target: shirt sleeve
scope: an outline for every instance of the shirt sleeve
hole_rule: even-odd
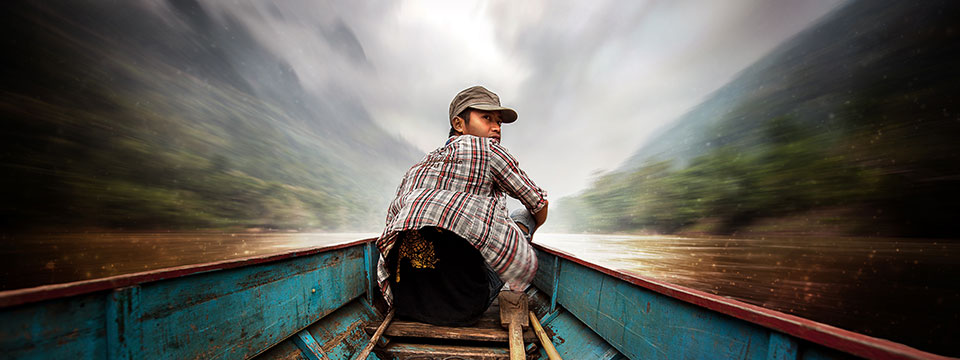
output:
[[[394,198],[388,207],[386,221],[388,227],[395,219],[400,210],[400,200],[406,186],[407,178],[408,174],[405,174],[396,190]]]
[[[493,175],[495,180],[506,193],[520,201],[532,214],[536,214],[545,206],[547,194],[545,190],[536,185],[520,167],[518,161],[503,147],[494,141],[490,141],[490,159]]]

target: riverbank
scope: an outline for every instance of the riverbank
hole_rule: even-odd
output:
[[[732,226],[719,217],[704,218],[673,233],[674,235],[689,236],[726,236],[759,238],[770,237],[882,237],[886,238],[911,237],[893,222],[887,221],[889,217],[881,211],[861,208],[837,208],[818,209],[779,217],[760,217],[748,223]]]

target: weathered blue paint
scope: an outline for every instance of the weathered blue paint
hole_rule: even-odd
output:
[[[369,342],[370,338],[363,329],[364,322],[380,321],[378,317],[364,301],[358,299],[341,308],[308,327],[308,331],[318,340],[328,357],[332,360],[349,360]],[[375,355],[371,354],[367,359],[378,359]]]
[[[545,253],[538,251],[538,266],[533,280],[532,281],[532,285],[540,291],[549,296],[553,292],[555,279],[555,270],[558,263],[557,257],[551,254]]]
[[[772,331],[770,334],[768,354],[766,359],[773,360],[796,360],[798,355],[797,351],[798,349],[798,344],[796,340],[788,336],[778,332]]]
[[[324,317],[301,332],[310,335],[316,342],[327,358],[331,360],[350,360],[353,355],[369,342],[369,336],[362,329],[362,325],[367,322],[380,320],[375,313],[362,297],[354,300],[330,314]],[[290,359],[309,359],[295,344],[295,336],[291,338],[275,346],[255,358],[259,360]],[[376,355],[372,354],[367,358],[379,360]]]
[[[137,287],[116,291],[103,291],[82,295],[42,301],[0,309],[0,344],[5,356],[21,359],[64,358],[243,358],[254,356],[365,293],[367,289],[361,245],[284,260],[214,271],[141,284]]]
[[[857,359],[863,359],[858,357],[832,349],[820,347],[804,347],[800,349],[799,358],[805,360],[823,360],[846,359],[852,360]],[[886,357],[890,359],[895,357]]]
[[[150,330],[144,334],[154,340],[144,345],[144,353],[151,356],[169,356],[175,358],[242,358],[254,355],[301,329],[365,292],[362,264],[362,248],[355,247],[282,262],[282,266],[262,266],[238,269],[224,273],[212,272],[186,278],[182,281],[164,281],[142,287],[143,327]]]
[[[538,271],[534,284],[539,287],[550,282],[552,270],[559,269],[559,279],[555,291],[560,314],[547,326],[561,339],[579,331],[595,333],[626,358],[635,359],[709,358],[716,359],[842,359],[855,357],[850,354],[761,325],[760,322],[771,322],[770,316],[786,319],[781,321],[801,323],[803,331],[808,331],[824,341],[850,347],[865,346],[864,353],[877,354],[870,357],[897,358],[943,358],[899,345],[829,327],[769,310],[748,309],[750,305],[705,294],[698,295],[692,290],[674,287],[667,291],[648,283],[644,286],[637,285],[645,281],[629,275],[601,268],[574,258],[561,257],[541,250],[538,254],[540,264],[550,264],[560,260],[548,270]],[[708,306],[719,306],[734,312],[739,311],[756,318],[750,321],[713,310]],[[536,309],[548,321],[550,316],[547,312],[548,300],[541,295],[542,305]],[[572,317],[587,329],[565,329]],[[677,297],[665,295],[662,291],[680,292],[686,294]],[[559,344],[558,350],[565,344]]]
[[[140,304],[140,286],[132,286],[114,290],[108,297],[106,303],[106,346],[108,353],[108,359],[137,359],[142,349],[142,330],[138,322],[142,314]]]
[[[0,310],[0,347],[3,357],[11,359],[100,359],[108,357],[106,335],[106,293],[84,295],[63,299],[49,300],[34,304],[18,306]]]
[[[598,359],[607,360],[623,356],[612,346],[568,312],[561,307],[548,314],[551,304],[549,293],[533,289],[526,291],[530,298],[529,309],[536,314],[543,314],[547,322],[541,321],[541,325],[556,348],[563,359]],[[539,351],[541,360],[547,358],[545,351],[541,346]]]
[[[370,340],[361,325],[380,320],[370,303],[376,293],[374,265],[378,255],[371,241],[268,257],[174,269],[167,272],[78,284],[72,287],[0,294],[0,357],[23,359],[69,358],[147,359],[158,358],[224,358],[301,359],[326,357],[332,360],[349,359]],[[542,323],[561,354],[570,359],[723,358],[750,359],[839,359],[853,357],[837,348],[872,358],[942,358],[932,354],[727,299],[606,269],[558,252],[538,251],[539,267],[533,284],[531,309],[543,317]]]
[[[541,325],[545,325],[551,321],[558,314],[556,300],[559,278],[559,258],[549,254],[538,252],[538,266],[536,274],[532,282],[534,288],[538,294],[545,294],[550,297],[545,300],[550,307],[537,312],[544,315],[540,318]]]
[[[544,326],[545,331],[550,335],[553,343],[558,352],[563,359],[604,360],[610,360],[620,354],[616,349],[568,312],[560,310],[551,323]],[[547,359],[546,351],[540,346],[540,359]]]
[[[557,296],[559,287],[560,273],[560,261],[559,257],[554,257],[553,276],[551,303],[550,312],[553,313],[556,311],[557,300]]]
[[[669,297],[659,295],[572,262],[565,262],[562,266],[558,302],[625,355],[632,359],[665,358],[715,358],[764,359],[767,355],[768,334],[764,328],[740,321],[728,321],[724,315],[705,310]]]
[[[329,360],[322,348],[308,331],[304,330],[299,332],[292,337],[292,340],[303,356],[310,360]]]
[[[363,245],[364,253],[364,266],[366,277],[367,289],[366,293],[367,303],[373,303],[373,296],[378,293],[375,291],[377,282],[376,276],[376,265],[379,259],[379,254],[375,247],[375,243],[371,242]]]
[[[263,353],[259,354],[255,359],[262,360],[309,360],[295,344],[291,336],[291,338],[272,347]]]
[[[548,313],[538,320],[540,321],[541,325],[544,325],[552,321],[555,317],[559,315],[559,311],[555,310],[551,311],[553,312]]]

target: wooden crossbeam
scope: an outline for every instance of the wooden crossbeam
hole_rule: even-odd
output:
[[[450,327],[440,326],[423,323],[406,321],[394,321],[387,328],[384,333],[385,336],[396,337],[406,337],[440,339],[464,340],[473,341],[502,342],[508,342],[508,332],[500,327]],[[536,335],[528,329],[523,334],[524,341],[528,342],[536,340]],[[376,325],[370,324],[364,328],[369,334],[376,329]]]
[[[431,345],[427,344],[390,344],[383,351],[388,354],[393,358],[400,359],[421,359],[432,358],[436,359],[455,358],[477,359],[488,360],[505,360],[509,359],[509,351],[504,348],[492,348],[465,346]]]

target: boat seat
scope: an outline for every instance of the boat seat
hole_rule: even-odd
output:
[[[508,331],[500,326],[499,306],[496,300],[475,325],[467,327],[454,327],[440,326],[411,321],[395,320],[384,330],[383,337],[389,340],[383,341],[375,348],[375,352],[382,354],[381,358],[400,359],[417,359],[454,357],[460,359],[509,359]],[[531,358],[529,353],[536,350],[536,337],[530,329],[525,329],[523,334],[524,342],[528,347],[528,358]],[[368,334],[374,333],[379,323],[366,323],[365,329]]]
[[[482,342],[497,342],[508,343],[508,332],[497,324],[497,328],[480,326],[468,327],[451,327],[439,326],[417,322],[405,321],[394,321],[388,326],[383,335],[391,338],[396,337],[430,339],[437,339],[458,340]],[[525,344],[536,340],[535,336],[528,328],[523,334]],[[365,328],[369,334],[375,332],[377,325],[373,323],[368,323]]]

